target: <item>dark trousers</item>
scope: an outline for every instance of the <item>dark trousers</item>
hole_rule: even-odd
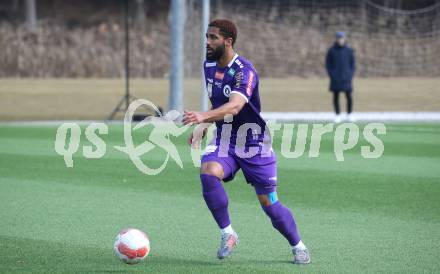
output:
[[[348,92],[341,91],[337,92],[333,92],[333,103],[336,115],[337,114],[341,113],[340,112],[339,98],[339,94],[342,92],[345,93],[346,98],[347,102],[347,112],[349,115],[352,111],[352,109],[353,105],[351,92]]]

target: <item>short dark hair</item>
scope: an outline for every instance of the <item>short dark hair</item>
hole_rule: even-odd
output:
[[[237,29],[234,23],[229,20],[225,19],[217,19],[215,20],[210,22],[208,26],[211,27],[215,27],[219,28],[220,33],[223,37],[228,38],[232,38],[232,45],[234,45],[237,38]]]

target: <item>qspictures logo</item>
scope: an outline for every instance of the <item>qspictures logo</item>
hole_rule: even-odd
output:
[[[136,124],[132,124],[133,116],[137,109],[144,106],[150,107],[160,113],[153,103],[144,99],[138,99],[131,103],[124,117],[123,128],[124,145],[120,146],[114,146],[110,149],[126,154],[137,169],[147,175],[157,175],[165,169],[170,159],[174,161],[181,169],[185,167],[176,144],[171,140],[185,136],[188,131],[192,131],[191,150],[192,167],[200,167],[200,159],[203,154],[218,152],[218,157],[227,157],[231,152],[242,158],[249,158],[258,155],[262,157],[270,157],[273,152],[273,139],[281,139],[279,150],[282,157],[289,159],[296,159],[302,157],[316,158],[320,156],[322,139],[332,137],[333,143],[333,152],[336,161],[345,161],[344,153],[351,151],[362,141],[358,154],[365,159],[372,159],[381,157],[384,152],[384,145],[380,137],[386,134],[386,126],[381,123],[368,123],[361,129],[357,124],[351,123],[336,124],[332,123],[322,124],[267,123],[264,127],[255,123],[246,123],[241,125],[235,133],[232,129],[233,116],[225,116],[221,130],[221,134],[217,134],[213,124],[200,124],[195,127],[183,126],[179,121],[181,115],[177,110],[172,110],[158,117],[149,117]],[[82,146],[82,155],[88,159],[98,159],[104,157],[107,151],[107,145],[101,136],[109,134],[108,124],[102,123],[90,123],[83,132],[77,123],[63,123],[57,130],[55,141],[55,151],[64,158],[65,165],[69,168],[74,168],[74,154],[79,153],[82,134],[90,144]],[[156,148],[163,150],[165,154],[160,166],[153,168],[148,165],[147,155]],[[145,141],[140,144],[136,145],[133,139],[133,132],[150,125]],[[248,137],[261,141],[258,146],[247,146]],[[293,137],[296,128],[296,138]],[[203,137],[208,136],[203,143]],[[311,130],[310,139],[308,136]]]

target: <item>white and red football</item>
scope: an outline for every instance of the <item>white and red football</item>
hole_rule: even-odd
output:
[[[114,244],[114,251],[116,256],[123,262],[129,264],[134,264],[138,263],[147,257],[149,253],[150,249],[150,243],[148,238],[145,233],[137,229],[132,228],[128,228],[123,230],[116,236]]]

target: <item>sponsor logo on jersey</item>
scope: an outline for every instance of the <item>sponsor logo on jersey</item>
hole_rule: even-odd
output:
[[[215,81],[214,84],[217,88],[221,88],[222,86],[222,82]]]
[[[235,70],[232,68],[231,67],[228,71],[228,73],[232,78],[235,74]]]
[[[212,67],[216,66],[216,62],[209,62],[211,63],[206,62],[205,65],[207,67]]]
[[[240,60],[238,59],[237,58],[235,62],[238,66],[239,65],[240,68],[243,68],[244,67]]]
[[[207,88],[207,90],[209,98],[213,97],[212,96],[212,83],[208,83]]]
[[[236,73],[235,78],[235,87],[236,89],[240,88],[241,82],[243,79],[243,73],[244,72],[240,71]]]
[[[229,97],[231,92],[231,87],[229,85],[225,85],[223,89],[223,94],[227,97]]]
[[[251,96],[252,90],[252,85],[254,77],[254,75],[253,71],[249,71],[249,77],[247,85],[246,94],[247,92],[248,96]]]
[[[216,79],[223,80],[224,76],[224,72],[216,71],[215,76]]]

